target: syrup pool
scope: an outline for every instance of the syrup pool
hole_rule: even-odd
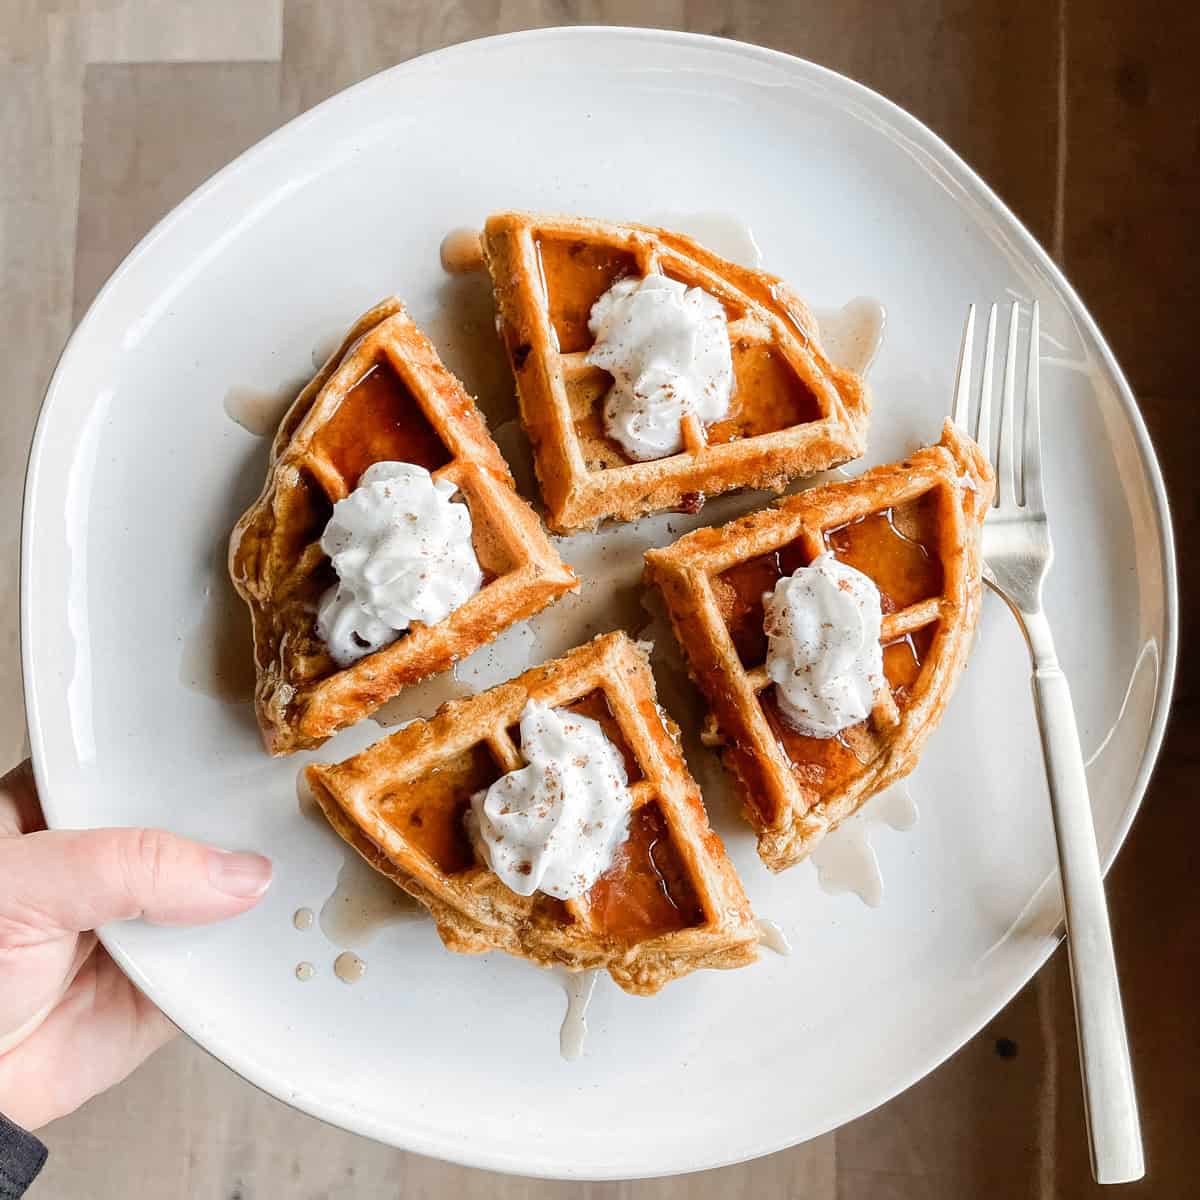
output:
[[[562,979],[567,1005],[560,1031],[559,1045],[562,1058],[569,1061],[577,1060],[582,1054],[588,1030],[587,1021],[587,1011],[590,1005],[599,972],[595,970],[573,972],[562,970]]]
[[[884,885],[877,855],[870,838],[872,825],[884,824],[897,831],[907,831],[915,825],[920,814],[906,783],[899,783],[874,797],[861,809],[820,841],[810,857],[817,871],[819,885],[829,894],[853,893],[870,907],[878,907],[882,900]]]

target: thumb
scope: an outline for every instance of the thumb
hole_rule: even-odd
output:
[[[0,840],[0,877],[5,881],[0,900],[0,945],[15,933],[17,942],[41,932],[80,932],[114,921],[143,917],[152,923],[172,925],[203,924],[237,915],[255,905],[271,882],[271,861],[257,854],[231,853],[159,830],[119,828],[81,831],[42,831],[19,838]]]

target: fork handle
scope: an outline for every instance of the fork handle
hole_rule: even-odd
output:
[[[1049,787],[1065,906],[1068,949],[1092,1168],[1095,1179],[1103,1185],[1141,1179],[1145,1169],[1134,1082],[1086,774],[1068,681],[1060,668],[1044,614],[1023,614],[1033,659],[1033,689]]]

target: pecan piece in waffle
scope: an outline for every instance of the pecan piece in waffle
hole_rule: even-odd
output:
[[[412,723],[341,764],[306,767],[307,780],[332,826],[370,862],[428,908],[448,949],[469,953],[500,949],[543,965],[560,964],[572,970],[605,968],[625,991],[650,995],[671,980],[699,968],[733,968],[755,961],[759,936],[743,889],[717,835],[710,830],[700,795],[682,756],[676,727],[656,703],[653,678],[644,651],[624,634],[611,632],[491,690],[443,706],[431,719]],[[579,712],[597,720],[624,756],[634,804],[627,839],[610,868],[583,897],[565,902],[537,892],[527,898],[514,894],[477,858],[463,821],[472,795],[523,763],[515,728],[529,699]]]
[[[256,711],[266,746],[275,755],[316,746],[340,728],[364,718],[408,684],[445,669],[578,585],[574,575],[553,550],[533,510],[515,491],[509,471],[475,405],[398,300],[388,299],[364,315],[289,409],[275,438],[264,491],[234,527],[228,563],[234,585],[251,610],[256,664]],[[391,644],[339,670],[315,628],[318,598],[337,578],[319,543],[334,503],[349,494],[372,463],[391,460],[413,463],[455,483],[471,514],[474,550],[484,573],[484,586],[441,622],[414,625]]]
[[[544,214],[503,212],[488,219],[481,241],[495,290],[500,328],[517,382],[522,420],[530,437],[550,525],[559,532],[591,527],[604,518],[629,520],[657,510],[698,507],[705,497],[738,488],[781,488],[792,479],[832,467],[863,454],[869,407],[866,387],[860,376],[832,365],[820,345],[816,323],[804,302],[781,279],[723,260],[689,238],[658,228]],[[634,463],[605,432],[602,410],[612,376],[585,361],[593,340],[587,324],[593,303],[621,277],[654,272],[703,289],[721,301],[727,316],[735,380],[729,417],[705,427],[692,413],[682,420],[683,451],[662,459]]]
[[[759,855],[771,870],[783,870],[805,857],[823,834],[857,810],[869,797],[909,773],[943,711],[966,660],[978,618],[981,592],[980,533],[993,491],[992,472],[977,445],[947,421],[940,444],[921,449],[902,462],[876,467],[855,480],[810,489],[727,525],[694,531],[667,548],[646,552],[646,575],[662,591],[678,641],[710,706],[709,740],[722,746],[746,815],[758,835]],[[778,581],[826,550],[873,579],[881,592],[883,660],[887,686],[878,690],[870,718],[830,739],[800,735],[784,720],[766,671],[767,638],[763,628],[763,597]]]

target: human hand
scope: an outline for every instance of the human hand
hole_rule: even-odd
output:
[[[30,1130],[40,1127],[117,1083],[174,1034],[174,1026],[127,980],[90,931],[107,922],[139,918],[165,925],[204,924],[236,915],[255,905],[270,884],[271,863],[260,855],[226,852],[159,830],[133,829],[46,831],[29,761],[0,778],[0,1111]]]

